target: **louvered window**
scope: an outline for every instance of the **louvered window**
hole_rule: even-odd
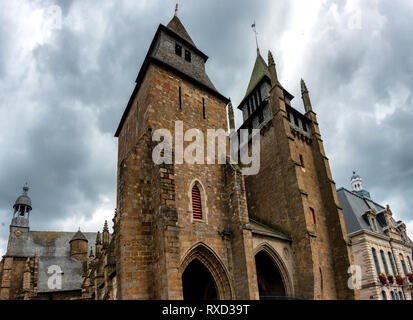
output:
[[[192,201],[193,217],[194,219],[198,219],[202,220],[202,207],[200,190],[199,190],[198,186],[194,185],[192,189]]]
[[[316,224],[315,214],[314,209],[310,208],[310,215],[312,224]]]

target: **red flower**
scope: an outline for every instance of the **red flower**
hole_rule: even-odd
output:
[[[385,285],[387,284],[387,279],[385,274],[384,273],[380,273],[379,275],[379,279],[382,284]]]
[[[388,280],[390,284],[393,284],[394,282],[394,276],[391,274],[390,273],[387,277]]]
[[[396,275],[396,281],[398,285],[403,285],[403,279],[400,275]]]
[[[412,273],[408,273],[407,275],[410,282],[413,283],[413,274]]]

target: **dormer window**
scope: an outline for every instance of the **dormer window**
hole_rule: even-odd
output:
[[[187,50],[185,50],[185,60],[189,62],[191,62],[191,52]]]
[[[177,43],[175,45],[175,54],[181,57],[182,55],[182,46]]]
[[[376,220],[376,216],[375,212],[371,209],[370,209],[366,211],[365,214],[369,224],[372,231],[377,232],[378,232],[378,229]]]
[[[374,217],[373,219],[370,215],[368,218],[370,226],[372,231],[376,231],[375,225],[374,222]]]

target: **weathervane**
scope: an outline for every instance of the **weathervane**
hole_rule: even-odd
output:
[[[254,22],[251,26],[255,35],[256,44],[257,48],[257,54],[261,53],[259,52],[258,39],[257,40],[258,32],[256,30],[256,25],[255,20]]]

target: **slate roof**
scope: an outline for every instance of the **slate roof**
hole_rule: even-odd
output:
[[[140,69],[136,80],[136,84],[121,119],[114,137],[118,137],[129,112],[132,106],[135,97],[138,92],[147,70],[151,63],[169,69],[183,77],[199,85],[226,103],[229,103],[229,99],[222,95],[215,87],[206,73],[204,64],[208,60],[208,56],[198,49],[181,22],[177,16],[174,16],[169,23],[165,26],[161,24],[159,25],[146,56]],[[173,53],[172,42],[167,38],[177,39],[187,48],[193,52],[191,63],[185,61],[179,56],[180,61],[177,60],[177,56]]]
[[[85,236],[80,230],[80,228],[74,235],[70,241],[71,242],[77,240],[83,240],[88,241],[88,240]]]
[[[167,24],[167,28],[171,29],[173,31],[177,34],[182,38],[184,39],[194,46],[195,46],[194,42],[193,41],[187,32],[185,28],[178,17],[176,16],[174,16],[171,21]]]
[[[267,64],[263,58],[260,53],[258,53],[254,66],[250,79],[249,83],[244,99],[249,95],[262,79],[266,76],[270,79],[270,75]]]
[[[273,237],[288,241],[292,241],[291,237],[282,232],[255,220],[251,218],[249,218],[249,222],[252,228],[252,232],[257,234],[270,236]]]
[[[366,230],[372,232],[377,233],[383,236],[387,236],[383,230],[387,228],[387,224],[384,217],[385,207],[368,198],[363,197],[344,188],[339,188],[337,192],[340,204],[343,210],[343,214],[348,235],[362,230]],[[378,231],[376,232],[371,229],[366,216],[365,217],[365,212],[371,208],[376,214]],[[396,226],[397,222],[393,219]]]
[[[70,240],[77,234],[72,232],[37,231],[29,231],[18,237],[11,237],[7,251],[7,255],[24,257],[38,255],[38,293],[46,292],[80,290],[83,281],[82,272],[82,262],[70,258]],[[55,271],[47,270],[50,268],[55,268],[56,265],[62,272],[62,289],[48,289],[48,280],[51,274],[55,273]],[[91,243],[95,242],[97,233],[86,232],[82,235]]]

